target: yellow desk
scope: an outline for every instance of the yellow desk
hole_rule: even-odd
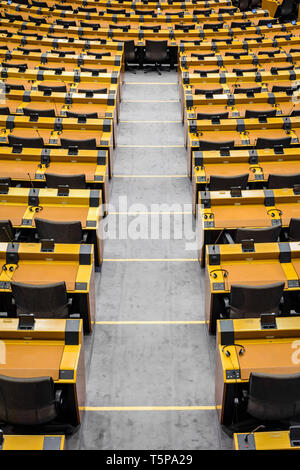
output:
[[[65,449],[65,436],[57,435],[4,435],[4,441],[2,447],[0,445],[0,450],[7,451],[27,451],[56,450],[56,451]]]

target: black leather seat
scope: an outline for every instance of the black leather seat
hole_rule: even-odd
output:
[[[86,183],[85,174],[71,175],[63,175],[51,173],[45,173],[46,185],[49,188],[56,188],[60,185],[66,185],[73,189],[82,189],[86,188]]]
[[[300,183],[300,173],[296,173],[296,174],[283,175],[275,174],[269,174],[268,183],[268,188],[270,189],[287,188],[291,188],[295,185],[299,185]]]
[[[249,176],[248,173],[247,173],[235,176],[223,176],[211,175],[210,179],[210,183],[209,186],[211,191],[228,190],[229,190],[233,187],[241,187],[241,189],[246,189],[248,181]]]
[[[300,218],[291,218],[288,230],[288,240],[291,241],[300,241]]]
[[[24,378],[17,378],[0,375],[0,422],[15,426],[39,426],[49,423],[57,418],[61,410],[62,400],[62,395],[61,390],[55,391],[53,379],[50,377]]]
[[[53,239],[55,243],[75,243],[87,242],[84,239],[81,222],[79,221],[64,222],[60,222],[39,218],[35,218],[36,232],[39,240],[48,239]]]
[[[17,315],[22,314],[33,314],[38,318],[67,318],[70,312],[71,302],[68,300],[65,282],[61,282],[43,285],[34,285],[22,283],[11,282],[12,295],[17,309]]]
[[[258,228],[254,229],[242,228],[238,228],[236,232],[235,242],[240,243],[244,240],[254,240],[254,243],[260,243],[277,242],[280,234],[281,228],[279,224],[278,226],[274,226],[265,228]]]
[[[225,303],[227,312],[231,318],[247,318],[260,317],[261,314],[266,313],[274,313],[278,314],[280,311],[280,303],[284,288],[284,281],[271,284],[263,285],[244,285],[232,284],[231,287],[229,305],[225,298]]]
[[[249,382],[249,388],[247,406],[247,412],[253,417],[261,421],[274,421],[291,420],[300,417],[300,374],[286,375],[275,375],[251,372]]]
[[[160,76],[161,72],[160,66],[164,63],[170,63],[169,51],[168,46],[168,41],[158,41],[146,40],[145,49],[144,60],[144,64],[147,63],[153,64],[155,65],[143,71],[147,72],[151,70],[156,70]]]
[[[136,73],[132,66],[131,68],[128,64],[135,64],[140,63],[140,59],[138,56],[138,52],[134,42],[134,40],[126,40],[128,41],[124,41],[124,58],[126,70]]]

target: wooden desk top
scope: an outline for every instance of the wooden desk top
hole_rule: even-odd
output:
[[[230,290],[232,284],[249,285],[264,285],[279,282],[284,282],[287,288],[287,278],[279,260],[255,260],[251,259],[251,253],[249,253],[249,258],[244,260],[243,262],[221,262],[221,268],[227,271],[229,275],[225,278],[226,290]]]
[[[51,376],[55,382],[59,379],[59,372],[64,349],[64,343],[60,342],[48,342],[32,341],[28,342],[24,341],[5,340],[5,362],[3,365],[0,361],[0,374],[12,377],[25,378]]]
[[[4,442],[1,450],[6,451],[20,451],[27,450],[31,451],[50,450],[64,450],[65,444],[65,436],[55,435],[4,435]]]
[[[51,261],[43,260],[45,261],[40,263],[34,262],[24,262],[20,261],[16,270],[12,273],[4,271],[0,277],[5,283],[5,280],[9,282],[11,281],[31,284],[36,285],[49,284],[57,282],[65,282],[67,291],[74,291],[79,267],[78,263],[62,263],[64,262],[54,263]],[[49,253],[49,260],[51,257],[51,253]]]
[[[241,380],[249,380],[251,372],[256,372],[268,374],[276,374],[280,375],[289,374],[295,374],[300,372],[300,364],[295,364],[292,360],[294,350],[292,347],[292,343],[291,339],[277,339],[275,340],[265,340],[259,343],[253,343],[248,340],[243,342],[243,346],[245,347],[245,352],[242,356],[238,354],[241,347],[235,346],[239,363],[241,375]]]

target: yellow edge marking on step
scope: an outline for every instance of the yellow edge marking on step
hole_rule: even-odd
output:
[[[213,410],[220,409],[220,406],[212,405],[206,405],[208,406],[202,405],[204,406],[121,406],[117,407],[109,406],[111,407],[91,406],[83,406],[79,407],[80,410],[89,411],[200,411]]]

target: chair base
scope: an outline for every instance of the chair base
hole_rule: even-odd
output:
[[[170,67],[164,67],[160,64],[156,63],[155,65],[147,66],[144,67],[144,73],[148,73],[150,71],[156,71],[159,75],[163,74],[161,72],[164,70],[168,70],[166,71],[170,72]]]
[[[125,71],[132,72],[130,73],[136,74],[136,70],[139,68],[137,67],[130,66],[128,63],[125,63]]]

